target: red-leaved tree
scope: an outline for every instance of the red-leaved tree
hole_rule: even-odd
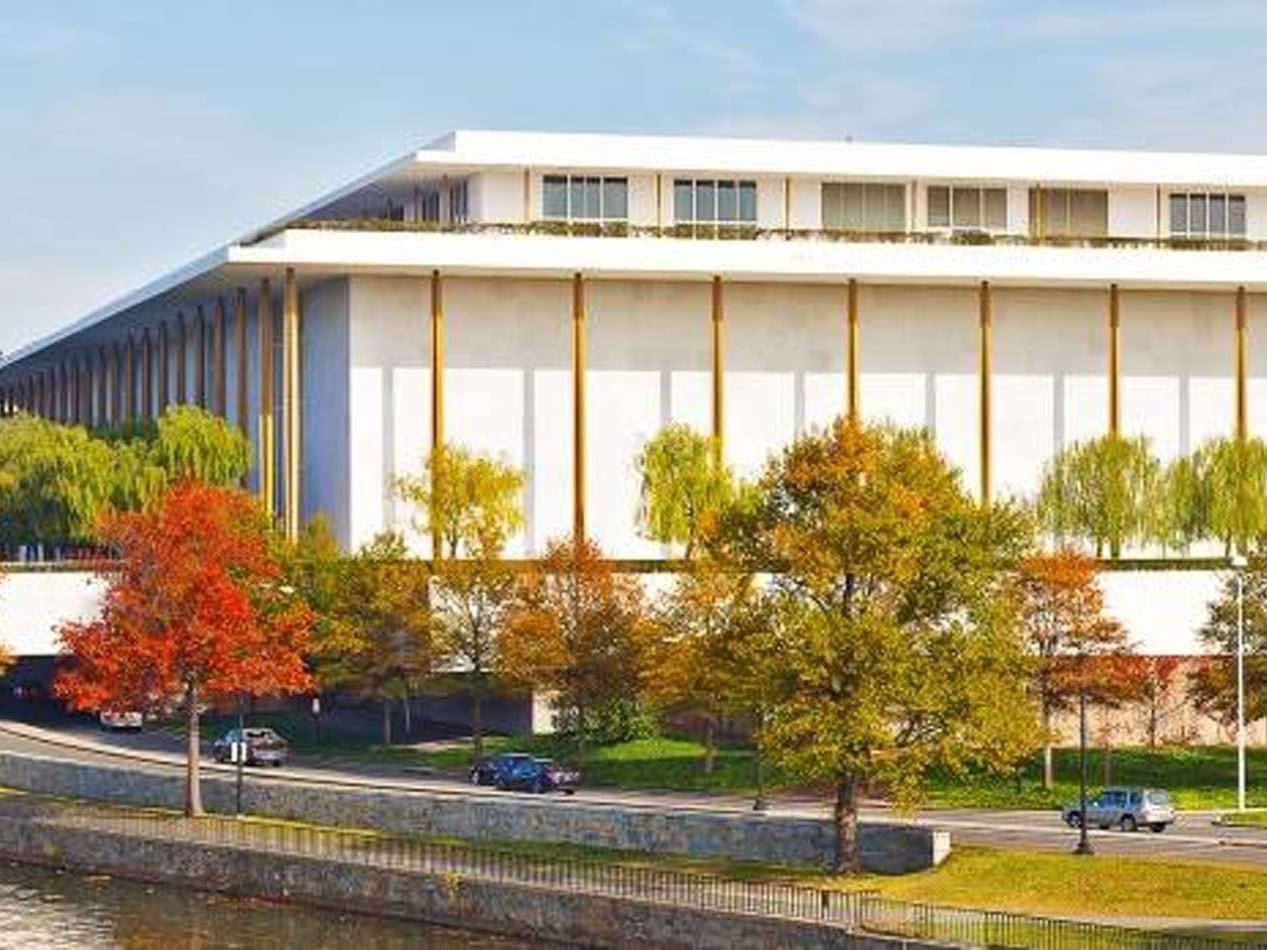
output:
[[[98,528],[98,540],[120,558],[117,570],[110,575],[101,615],[94,622],[65,624],[58,633],[66,659],[55,682],[56,693],[74,708],[85,710],[180,708],[187,719],[187,815],[202,813],[199,777],[199,714],[204,704],[235,697],[300,692],[312,687],[302,658],[313,616],[283,583],[271,530],[256,501],[242,491],[189,482],[174,486],[150,511],[109,515]]]

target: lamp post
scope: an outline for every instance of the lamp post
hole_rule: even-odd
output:
[[[1080,793],[1079,816],[1079,841],[1074,851],[1075,854],[1091,856],[1095,854],[1088,835],[1088,820],[1087,809],[1088,805],[1087,784],[1087,712],[1086,691],[1084,683],[1079,696],[1080,736]]]
[[[1237,660],[1236,665],[1237,685],[1237,807],[1240,812],[1246,809],[1246,745],[1244,655],[1245,651],[1244,636],[1244,577],[1247,561],[1243,555],[1238,554],[1231,557],[1231,565],[1235,571],[1237,586]]]
[[[243,815],[243,787],[246,752],[244,716],[245,712],[245,694],[239,694],[238,704],[237,741],[231,744],[231,748],[236,765],[235,788],[235,807],[236,817],[240,819]]]

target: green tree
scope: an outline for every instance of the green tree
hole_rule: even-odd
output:
[[[445,659],[435,636],[428,603],[429,572],[425,563],[408,557],[404,539],[394,532],[380,534],[335,568],[333,575],[316,538],[308,558],[309,593],[331,606],[317,632],[317,672],[324,686],[347,688],[382,705],[383,744],[392,743],[391,706],[394,701],[409,701]]]
[[[1165,531],[1158,521],[1158,513],[1164,506],[1161,497],[1162,470],[1147,438],[1108,435],[1088,441],[1072,443],[1049,461],[1041,484],[1037,506],[1039,520],[1046,529],[1058,538],[1077,538],[1091,543],[1098,558],[1107,549],[1112,557],[1119,557],[1124,544],[1154,539]]]
[[[1215,438],[1203,444],[1195,454],[1197,469],[1205,486],[1206,514],[1205,536],[1220,541],[1227,553],[1247,554],[1253,545],[1267,534],[1267,444],[1259,438]]]
[[[713,772],[717,730],[727,713],[752,713],[747,687],[751,671],[745,649],[751,637],[763,629],[761,599],[754,575],[707,554],[693,558],[675,580],[660,604],[659,615],[663,636],[657,640],[651,658],[652,675],[648,679],[649,695],[661,704],[696,716],[704,722],[705,773]]]
[[[175,405],[164,411],[157,421],[153,436],[146,440],[149,462],[162,471],[169,482],[189,480],[227,487],[239,484],[249,470],[251,463],[251,446],[246,436],[235,426],[202,408],[191,405]]]
[[[1238,606],[1237,579],[1234,573],[1225,579],[1218,598],[1209,605],[1207,619],[1199,634],[1210,656],[1190,673],[1190,682],[1193,699],[1199,709],[1217,718],[1227,726],[1235,725],[1237,698],[1236,663],[1238,640]],[[1248,565],[1243,571],[1244,594],[1243,605],[1245,657],[1245,680],[1246,722],[1253,722],[1267,715],[1267,560],[1261,551],[1248,558]]]
[[[438,635],[456,667],[468,674],[472,701],[473,757],[483,757],[483,710],[495,669],[496,643],[518,591],[516,574],[503,560],[505,544],[523,524],[522,503],[524,476],[520,469],[490,456],[457,446],[446,446],[432,453],[421,475],[398,480],[398,493],[416,509],[415,524],[419,531],[435,530],[442,540],[444,557],[436,559],[434,592]]]
[[[860,792],[867,786],[886,788],[900,805],[916,802],[928,771],[936,766],[954,772],[974,766],[1004,771],[1031,747],[1034,722],[1026,689],[1028,663],[1009,576],[1030,542],[1030,525],[1021,511],[1009,505],[981,506],[973,500],[925,433],[882,427],[865,427],[841,420],[826,431],[802,437],[770,461],[760,481],[758,503],[731,516],[725,532],[758,570],[769,570],[770,623],[755,670],[765,681],[770,704],[757,740],[768,757],[802,780],[830,782],[835,792],[836,868],[858,871],[857,809]]]
[[[672,423],[663,428],[644,445],[635,462],[641,479],[638,521],[644,535],[654,541],[683,544],[686,558],[691,558],[708,513],[718,511],[731,496],[733,480],[730,471],[720,462],[716,440],[705,436],[682,423]]]
[[[414,524],[420,532],[438,534],[441,544],[437,557],[474,556],[476,552],[501,552],[511,535],[523,525],[521,499],[524,483],[523,471],[484,453],[476,452],[458,445],[444,445],[430,453],[420,475],[399,478],[396,483],[397,494],[414,506],[417,513]]]
[[[109,445],[92,437],[84,428],[64,426],[34,417],[21,415],[0,421],[0,540],[10,549],[19,545],[43,544],[50,546],[91,543],[99,517],[111,501],[116,485],[117,471]]]
[[[650,645],[655,634],[639,580],[616,572],[596,545],[590,540],[565,539],[552,541],[540,566],[523,578],[519,599],[497,643],[499,672],[510,681],[554,693],[556,707],[574,731],[579,763],[584,764],[589,730],[596,715],[618,703],[635,701],[642,695]]]

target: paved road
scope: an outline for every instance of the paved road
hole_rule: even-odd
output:
[[[181,740],[167,733],[108,734],[84,723],[68,723],[54,728],[0,721],[0,749],[108,764],[126,762],[137,768],[167,771],[184,766]],[[1238,829],[1213,825],[1211,812],[1188,812],[1164,835],[1143,831],[1132,834],[1094,829],[1091,833],[1094,848],[1101,853],[1267,866],[1267,829]],[[954,843],[1015,850],[1067,852],[1076,844],[1077,833],[1064,825],[1055,812],[966,809],[929,809],[905,819],[880,806],[863,808],[863,818],[909,821],[951,831]],[[517,795],[472,787],[455,778],[411,772],[401,766],[297,756],[285,769],[249,770],[251,780],[294,780],[469,795]],[[601,805],[745,812],[751,809],[750,799],[726,795],[591,788],[580,790],[575,799]],[[827,801],[809,796],[779,795],[772,799],[771,814],[821,817],[830,813]],[[208,764],[207,770],[231,773],[233,767]]]

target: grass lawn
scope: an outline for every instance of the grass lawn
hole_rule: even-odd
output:
[[[1088,751],[1088,778],[1093,790],[1107,784],[1150,786],[1168,789],[1181,809],[1233,808],[1236,801],[1236,749],[1230,746],[1126,748],[1112,750],[1110,776],[1106,779],[1103,749]],[[1022,767],[1020,786],[1011,778],[982,777],[966,780],[935,776],[928,789],[928,804],[956,807],[1055,808],[1078,798],[1078,753],[1076,749],[1058,749],[1055,753],[1056,788],[1049,792],[1041,787],[1041,756],[1034,756]],[[1267,749],[1250,749],[1247,761],[1249,805],[1267,807]]]
[[[1250,920],[1267,919],[1267,869],[1163,861],[1103,855],[1087,858],[1070,854],[1007,852],[959,847],[938,869],[900,877],[867,878],[866,885],[894,898],[973,908],[988,908],[1052,916],[1159,916]]]

